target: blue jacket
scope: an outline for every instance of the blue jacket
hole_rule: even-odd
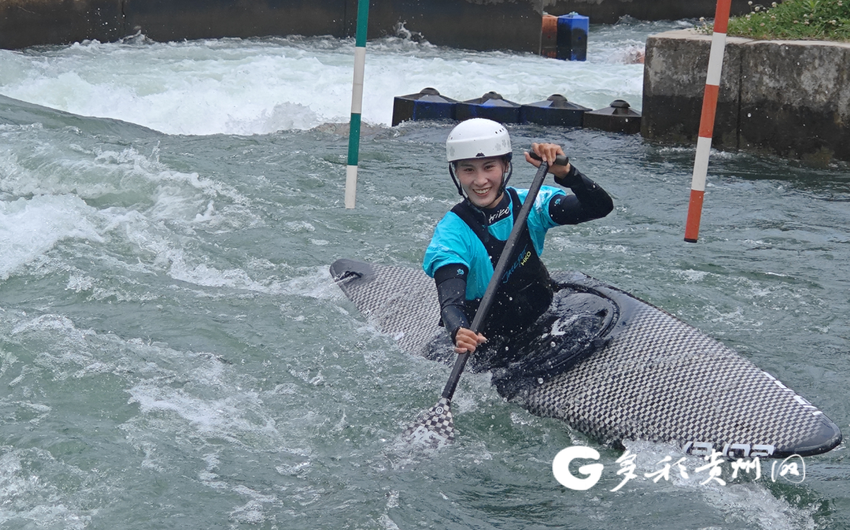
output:
[[[464,264],[469,270],[466,288],[466,299],[471,300],[483,297],[494,271],[492,263],[483,244],[468,225],[458,216],[450,210],[436,226],[431,242],[426,250],[423,265],[425,271],[431,278],[440,267],[451,264]],[[527,224],[531,239],[538,256],[543,252],[545,235],[548,230],[559,225],[549,215],[550,202],[562,200],[568,196],[562,189],[544,185],[538,194],[533,208],[529,213]],[[513,208],[509,200],[510,214],[488,227],[489,234],[502,241],[507,240],[513,227]],[[524,202],[528,193],[528,189],[516,189],[519,199]]]

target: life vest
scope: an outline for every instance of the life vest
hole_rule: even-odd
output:
[[[498,287],[493,304],[480,332],[489,338],[493,335],[511,336],[522,331],[536,320],[550,306],[553,296],[553,291],[548,271],[536,252],[526,223],[518,240],[508,266]],[[452,208],[452,212],[462,219],[482,242],[494,268],[505,248],[506,241],[502,241],[490,234],[482,212],[473,206],[466,200]],[[514,225],[516,222],[522,205],[514,188],[507,188],[512,204]],[[465,301],[467,315],[471,322],[481,302],[481,298]]]

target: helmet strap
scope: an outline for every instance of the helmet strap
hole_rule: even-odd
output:
[[[457,188],[458,192],[462,198],[466,198],[463,192],[462,187],[454,172],[454,162],[449,162],[449,172],[452,179]]]
[[[503,177],[499,195],[500,197],[504,193],[507,185],[512,175],[513,169],[511,158],[508,156],[505,160],[507,167]]]

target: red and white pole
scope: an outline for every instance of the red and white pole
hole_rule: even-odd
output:
[[[705,87],[693,173],[689,206],[684,240],[688,242],[697,242],[704,195],[709,156],[711,146],[722,67],[731,0],[718,0],[717,4]]]

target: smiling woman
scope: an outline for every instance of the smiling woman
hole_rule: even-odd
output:
[[[487,340],[520,332],[545,311],[553,297],[547,270],[539,258],[543,250],[546,231],[561,224],[575,224],[606,216],[613,207],[611,200],[605,191],[579,172],[564,159],[562,164],[555,164],[556,158],[565,156],[562,148],[555,144],[532,144],[532,153],[525,152],[526,161],[554,175],[557,183],[574,191],[568,198],[563,190],[548,186],[532,192],[506,187],[512,171],[512,148],[509,134],[503,125],[487,119],[475,118],[456,125],[445,142],[449,171],[463,199],[438,224],[424,257],[424,270],[435,279],[440,301],[442,320],[451,335],[457,353],[470,353]],[[495,294],[494,310],[478,330],[471,330],[470,326],[489,287],[496,265],[505,252],[516,253],[504,257],[509,262],[518,257],[498,283],[502,286]],[[518,218],[526,200],[534,205],[527,218]],[[517,238],[516,248],[505,245],[511,238]],[[517,224],[524,226],[516,236],[512,233]]]
[[[489,207],[502,198],[505,186],[510,177],[512,149],[509,134],[504,126],[494,121],[477,118],[465,121],[453,129],[446,142],[447,159],[449,163],[449,171],[458,188],[458,193],[480,207]]]
[[[462,160],[455,163],[455,172],[463,192],[470,201],[477,206],[485,208],[490,207],[502,197],[502,186],[509,163],[501,158],[485,158],[481,159],[474,159]]]

